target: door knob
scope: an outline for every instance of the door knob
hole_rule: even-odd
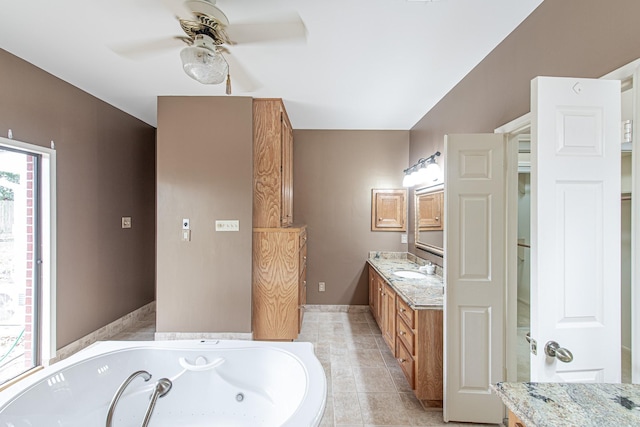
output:
[[[547,356],[551,357],[555,357],[562,362],[567,363],[571,362],[573,359],[573,355],[568,349],[560,347],[558,343],[554,341],[550,341],[545,344],[544,350]]]

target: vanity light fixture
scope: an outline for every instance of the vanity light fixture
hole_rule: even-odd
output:
[[[417,161],[417,163],[404,170],[403,187],[410,187],[421,184],[428,183],[435,183],[441,179],[441,170],[436,160],[436,157],[442,154],[438,151],[427,158],[422,158]]]

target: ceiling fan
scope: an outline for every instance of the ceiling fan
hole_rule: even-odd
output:
[[[245,45],[275,42],[286,40],[306,41],[306,27],[298,14],[272,20],[267,19],[261,22],[243,22],[231,24],[224,12],[216,4],[216,0],[186,0],[183,4],[184,8],[176,14],[181,28],[186,35],[173,37],[189,45],[181,50],[180,55],[185,73],[195,80],[203,84],[220,84],[226,80],[226,93],[231,95],[230,67],[234,70],[235,78],[246,91],[252,91],[257,86],[232,56],[229,47],[236,45]],[[136,46],[129,45],[123,48],[111,48],[117,53],[128,57],[147,54],[159,48],[167,48],[166,39]],[[185,19],[178,16],[183,13],[191,16]],[[165,0],[165,3],[172,3],[171,0]]]

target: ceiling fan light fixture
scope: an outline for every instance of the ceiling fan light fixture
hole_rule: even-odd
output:
[[[218,84],[223,82],[227,78],[228,72],[228,66],[227,62],[221,54],[213,47],[209,47],[205,36],[200,35],[196,37],[193,45],[182,49],[180,55],[185,73],[195,80],[203,84]]]

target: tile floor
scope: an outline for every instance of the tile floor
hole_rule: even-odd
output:
[[[313,342],[318,357],[325,369],[328,385],[327,407],[320,426],[352,427],[357,426],[366,427],[389,426],[395,427],[416,426],[478,426],[482,424],[468,424],[444,423],[441,409],[424,410],[411,391],[403,373],[382,338],[380,330],[369,312],[306,312],[299,341]],[[155,329],[155,313],[151,313],[133,327],[123,331],[111,339],[119,340],[153,340]]]

